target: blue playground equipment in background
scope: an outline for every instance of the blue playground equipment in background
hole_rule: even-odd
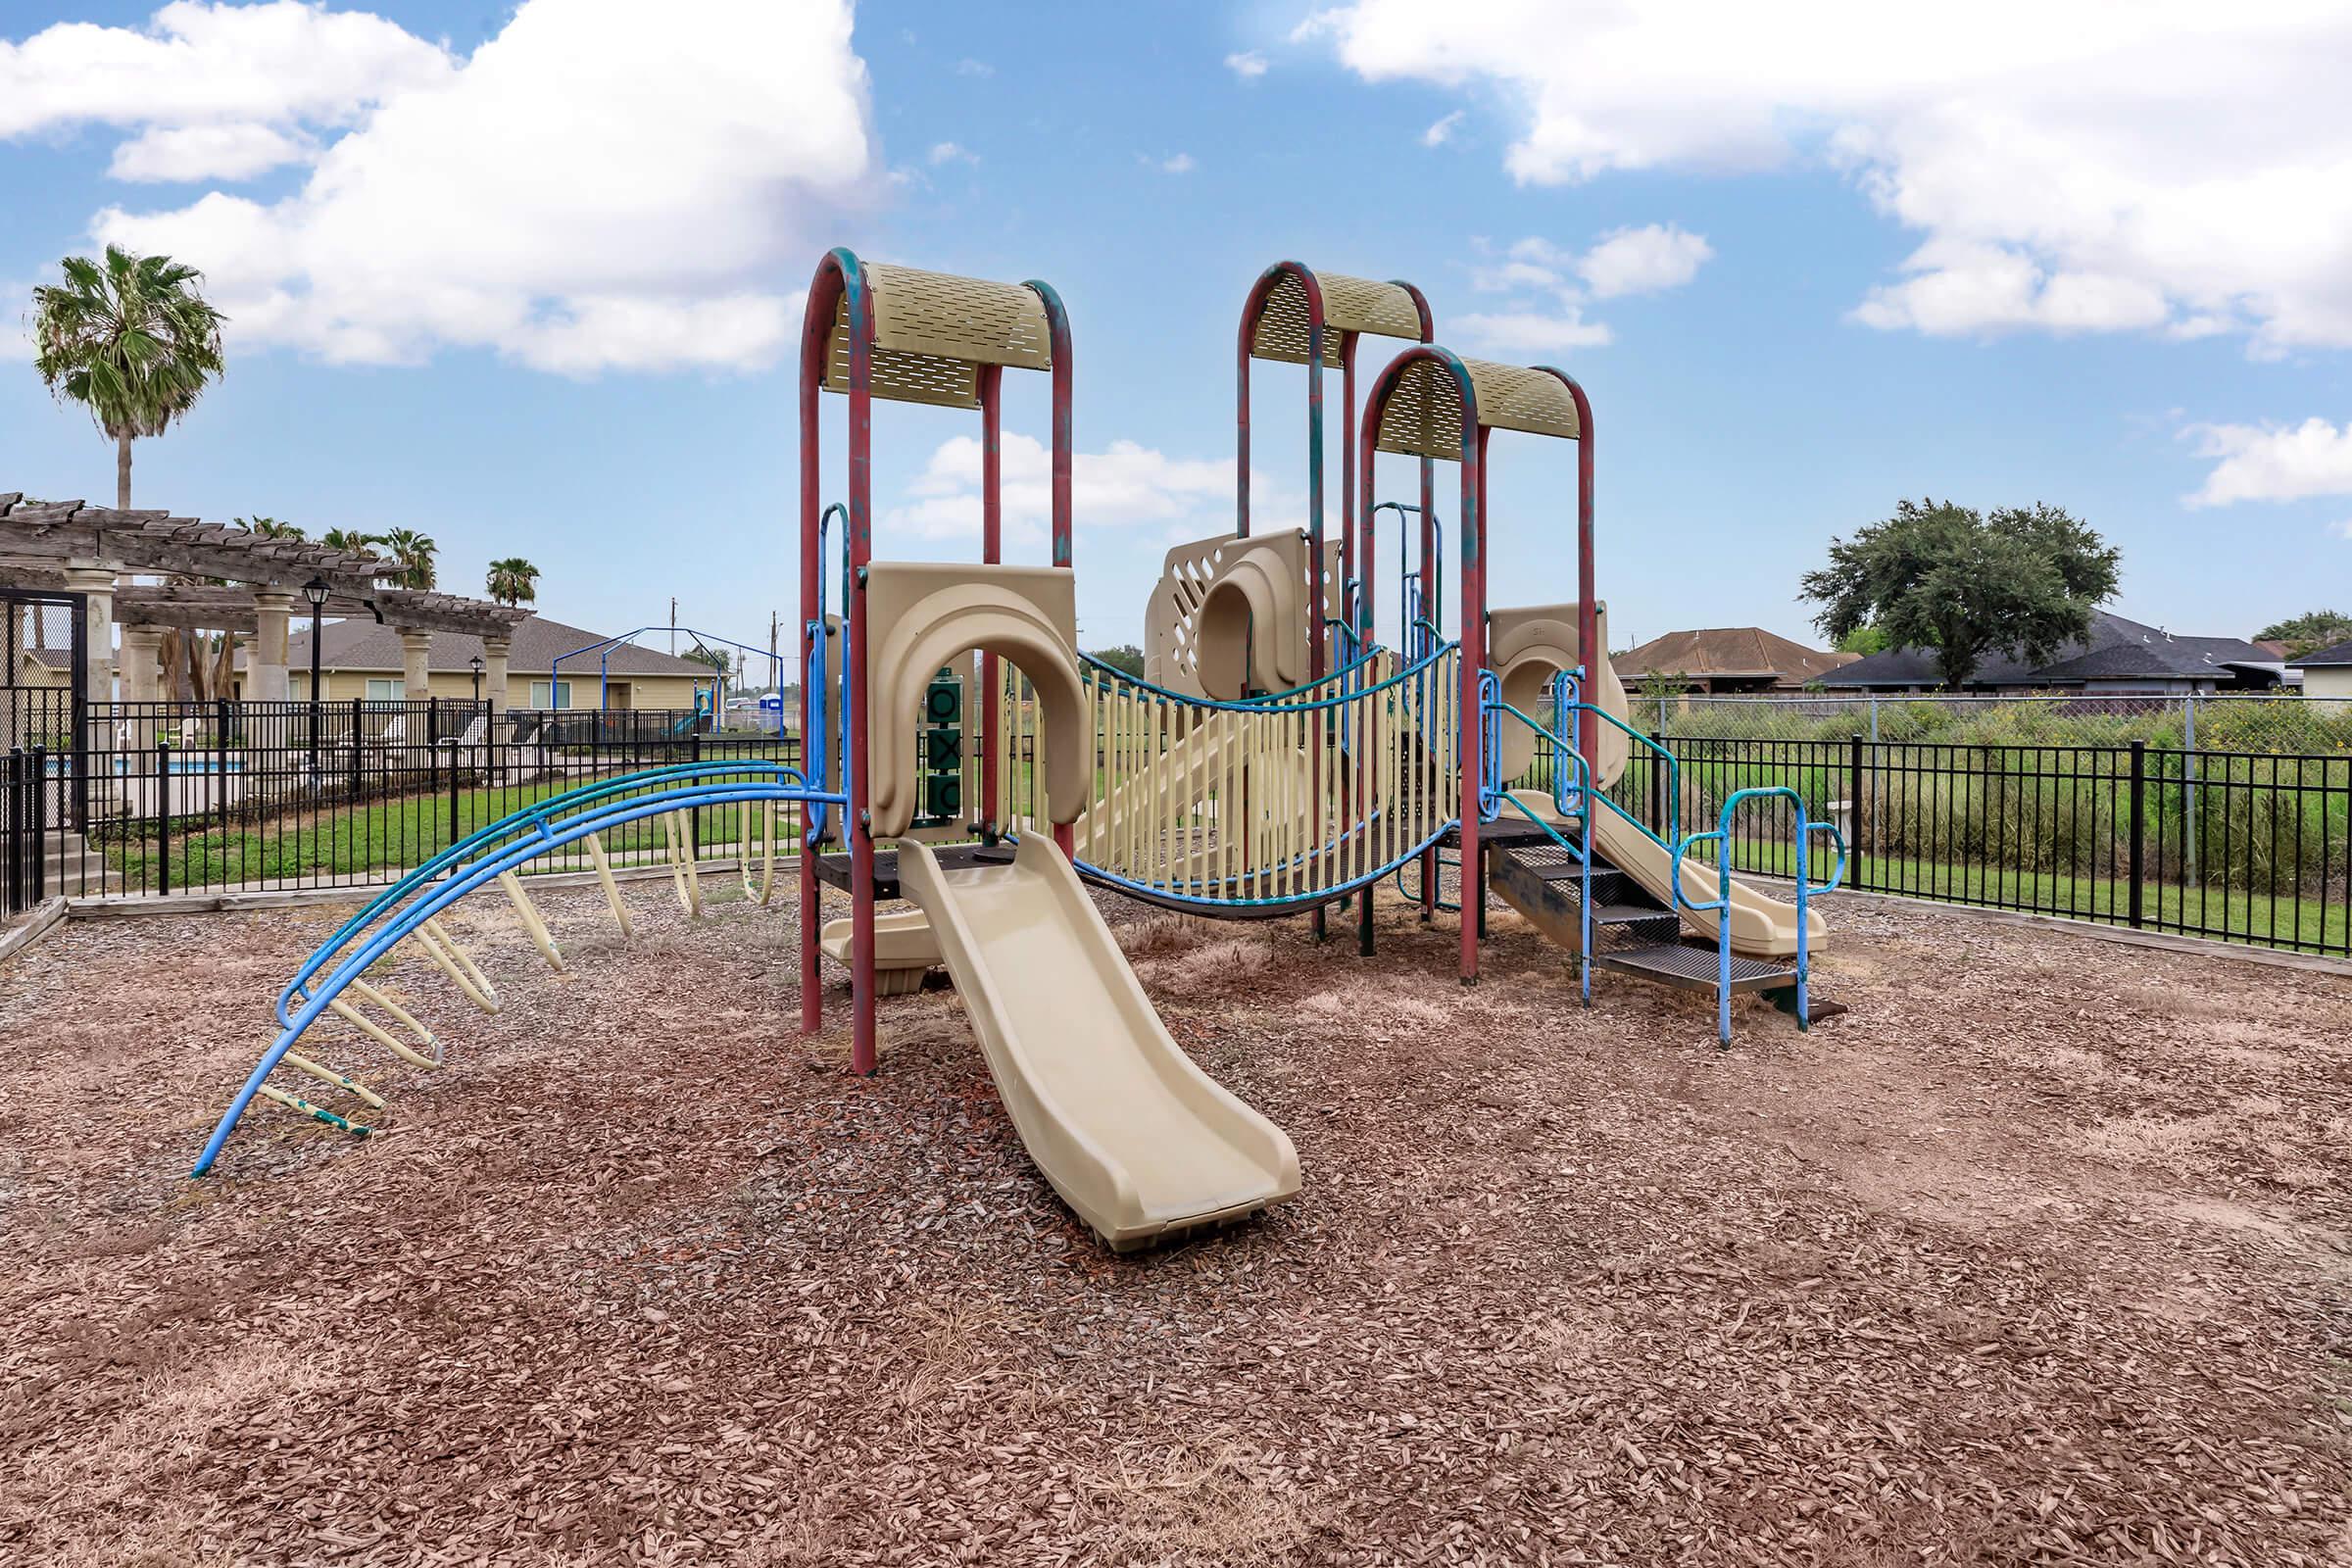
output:
[[[685,634],[700,648],[725,647],[770,663],[769,687],[780,694],[788,655],[742,643],[683,625],[665,623],[644,626],[570,650],[551,661],[551,682],[561,676],[561,666],[565,661],[594,654],[598,657],[598,711],[609,710],[610,660],[612,651],[650,633]],[[784,707],[780,700],[773,707],[778,737],[784,734]],[[707,713],[698,691],[695,717],[685,722],[690,726]],[[715,721],[724,717],[714,701],[708,712]],[[760,705],[762,712],[769,710],[769,704],[763,700]],[[712,667],[722,681],[725,676]]]

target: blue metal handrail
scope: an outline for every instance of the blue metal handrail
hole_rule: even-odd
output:
[[[1580,985],[1584,1004],[1591,1005],[1592,935],[1592,826],[1588,813],[1578,812],[1582,823],[1578,843],[1570,844],[1551,823],[1544,820],[1514,796],[1497,790],[1498,801],[1511,806],[1535,824],[1557,846],[1578,858],[1580,884],[1580,933],[1579,950]],[[1482,706],[1497,719],[1506,713],[1559,747],[1560,737],[1497,696]],[[1593,799],[1588,764],[1581,755],[1572,750],[1566,753],[1579,776],[1577,789],[1584,801]],[[1565,805],[1566,795],[1555,778],[1553,801],[1563,816],[1570,814]],[[1482,672],[1482,698],[1492,673]],[[1486,816],[1486,792],[1482,789],[1482,816]]]
[[[1406,649],[1417,657],[1426,647],[1416,648],[1409,633],[1420,629],[1431,642],[1443,642],[1442,622],[1444,595],[1444,522],[1433,510],[1426,514],[1433,531],[1432,586],[1431,597],[1438,608],[1434,611],[1435,622],[1423,613],[1431,608],[1423,603],[1418,573],[1407,564],[1408,550],[1402,521],[1407,514],[1421,515],[1424,510],[1417,505],[1389,501],[1376,504],[1370,511],[1375,517],[1382,511],[1395,511],[1398,516],[1401,625]]]
[[[1383,651],[1376,648],[1344,668],[1290,691],[1237,701],[1211,699],[1178,692],[1116,668],[1088,654],[1079,654],[1080,663],[1090,667],[1097,678],[1132,686],[1186,706],[1215,710],[1261,712],[1270,710],[1293,714],[1337,707],[1364,696],[1373,695],[1417,677],[1456,646],[1446,643],[1371,685],[1349,687],[1344,684]],[[1336,694],[1304,701],[1288,700],[1334,682],[1344,683]]]
[[[836,765],[840,770],[840,793],[845,800],[853,793],[848,739],[854,694],[849,643],[853,607],[848,508],[839,501],[828,505],[819,513],[815,615],[803,626],[808,652],[805,660],[804,707],[811,716],[803,744],[808,776],[823,784],[833,783]],[[831,524],[837,514],[842,521],[842,587],[840,701],[838,714],[828,712],[824,698],[828,674],[826,621],[827,596],[823,560]],[[820,805],[810,808],[804,834],[806,844],[821,843],[828,832],[824,809]]]
[[[1800,1030],[1809,1027],[1809,942],[1808,902],[1811,897],[1834,891],[1843,876],[1847,849],[1835,821],[1809,822],[1802,795],[1786,785],[1746,787],[1736,791],[1723,802],[1716,830],[1685,836],[1674,848],[1668,875],[1674,909],[1717,913],[1719,1044],[1728,1047],[1732,1036],[1730,1015],[1733,910],[1732,906],[1731,830],[1738,808],[1752,798],[1785,797],[1792,804],[1795,816],[1794,872],[1797,936],[1796,970],[1796,1016]],[[1681,867],[1693,846],[1711,840],[1717,847],[1718,894],[1714,900],[1702,904],[1686,898],[1682,888]],[[1812,832],[1828,831],[1837,850],[1837,862],[1829,879],[1816,888],[1808,878],[1808,848]]]

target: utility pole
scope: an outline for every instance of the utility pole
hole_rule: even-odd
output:
[[[779,612],[771,610],[770,642],[770,682],[780,701],[782,688],[781,675],[779,634],[780,619]]]
[[[669,602],[669,655],[676,658],[677,607],[676,596],[671,596]]]

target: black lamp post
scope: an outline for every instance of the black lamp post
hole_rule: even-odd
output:
[[[481,700],[481,680],[486,667],[484,658],[478,653],[469,659],[468,665],[472,679],[472,699],[477,708]]]
[[[301,590],[311,610],[310,677],[310,765],[315,776],[318,768],[318,736],[319,716],[322,609],[330,594],[329,585],[321,576],[314,576]]]

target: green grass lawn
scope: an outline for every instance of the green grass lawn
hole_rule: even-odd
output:
[[[1997,867],[1970,866],[1914,858],[1870,854],[1862,861],[1863,891],[1895,893],[1936,901],[2014,907],[2121,924],[2129,921],[2130,892],[2128,879]],[[2343,954],[2352,942],[2352,906],[2312,897],[2275,897],[2215,886],[2193,886],[2148,881],[2142,887],[2143,929],[2186,929],[2195,934]],[[1793,847],[1786,842],[1738,841],[1734,870],[1785,877],[1793,873]],[[1828,869],[1817,856],[1809,858],[1808,872],[1817,882]]]
[[[370,880],[370,873],[415,867],[448,846],[517,810],[596,780],[576,776],[491,789],[465,789],[457,793],[454,837],[451,795],[445,792],[286,812],[264,822],[207,829],[175,822],[169,847],[169,885],[173,891],[247,882],[342,882]],[[162,887],[166,857],[153,837],[101,845],[122,890],[158,892]],[[646,818],[605,835],[606,849],[616,858],[661,853],[663,843],[660,818]],[[706,846],[738,844],[746,808],[714,807],[699,809],[699,841]],[[590,864],[584,848],[575,844],[535,869],[577,869]],[[797,829],[797,816],[778,811],[779,855]],[[763,834],[758,808],[753,808],[755,833]]]

